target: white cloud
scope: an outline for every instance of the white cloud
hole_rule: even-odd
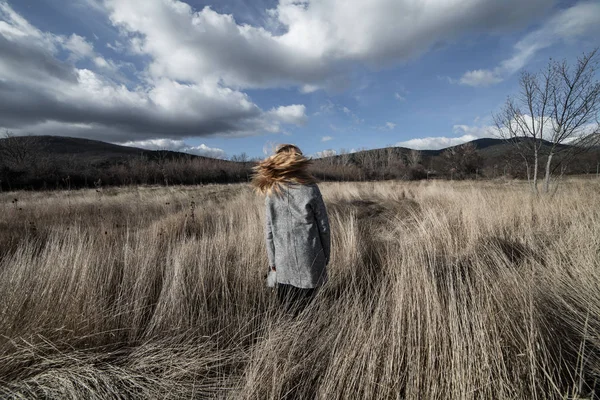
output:
[[[95,55],[92,60],[94,64],[101,72],[105,73],[116,80],[124,82],[129,81],[121,73],[120,75],[119,69],[124,65],[128,65],[125,63],[116,63],[111,60],[98,55]]]
[[[477,138],[486,138],[497,137],[497,131],[495,126],[485,125],[453,125],[453,132],[458,135],[462,135],[473,136]]]
[[[334,150],[332,149],[328,149],[326,150],[320,151],[315,153],[313,157],[316,158],[323,158],[333,156],[334,156],[338,153]]]
[[[315,112],[314,115],[316,116],[321,115],[325,115],[333,113],[335,109],[335,104],[330,100],[326,100],[326,103],[322,104],[319,108],[319,111]]]
[[[343,131],[343,129],[336,126],[335,124],[331,123],[330,122],[329,127],[332,131],[337,132]]]
[[[453,133],[457,136],[451,137],[442,136],[434,137],[416,138],[401,142],[396,143],[396,146],[405,147],[422,150],[437,150],[462,144],[481,138],[501,138],[500,134],[496,126],[488,125],[461,125],[453,125]],[[590,124],[581,128],[574,137],[569,141],[574,141],[583,136],[593,133],[595,128],[597,128],[597,124]],[[544,123],[544,140],[551,140],[551,133],[553,128],[552,121],[548,119]],[[531,116],[524,115],[524,120],[526,124],[530,124]],[[537,117],[535,119],[538,128],[542,122],[541,118]]]
[[[495,72],[487,70],[480,70],[467,71],[460,79],[459,82],[461,84],[471,86],[487,86],[495,84],[501,82],[502,78],[498,76]]]
[[[356,63],[379,67],[413,58],[427,51],[435,43],[454,39],[468,33],[493,32],[525,23],[542,10],[553,4],[553,0],[531,0],[527,2],[508,0],[500,2],[473,1],[467,4],[460,0],[433,0],[425,6],[420,3],[406,0],[349,0],[342,3],[337,0],[280,0],[274,8],[268,11],[270,19],[266,27],[238,24],[232,15],[221,14],[208,7],[196,12],[187,4],[177,0],[146,0],[142,8],[136,0],[105,0],[112,21],[130,35],[130,49],[152,56],[149,73],[185,81],[218,80],[231,87],[275,87],[283,85],[298,85],[304,93],[340,81],[351,64]]]
[[[32,25],[25,19],[10,7],[7,2],[3,1],[0,4],[0,34],[10,39],[25,37],[29,36],[38,39],[44,39],[46,35]],[[52,38],[49,42],[53,42]]]
[[[106,43],[106,47],[118,53],[124,53],[126,50],[126,46],[122,43],[119,41],[117,40],[113,43],[115,44],[110,43]]]
[[[320,86],[312,84],[305,84],[307,85],[302,85],[300,89],[300,92],[305,94],[312,93],[320,89],[321,89]]]
[[[405,97],[399,93],[397,91],[394,95],[395,99],[399,100],[400,101],[406,101],[406,97]]]
[[[182,150],[184,152],[202,156],[214,158],[225,159],[227,154],[222,149],[218,148],[212,148],[207,146],[203,144],[196,146],[192,146],[186,149]]]
[[[417,138],[402,142],[396,143],[396,146],[403,147],[420,150],[436,150],[458,145],[477,139],[477,137],[473,135],[462,135],[464,136],[451,138],[447,137],[433,137]]]
[[[390,122],[386,122],[385,124],[377,126],[373,126],[372,128],[375,129],[382,131],[386,131],[393,130],[397,125],[396,123]]]
[[[276,119],[280,121],[288,124],[303,125],[307,122],[306,109],[305,105],[299,105],[295,105],[285,106],[281,106],[277,108],[270,111],[271,115]]]
[[[530,136],[530,132],[535,132],[538,137],[544,140],[553,141],[554,134],[559,127],[554,118],[546,116],[544,119],[539,116],[531,117],[531,115],[523,114],[520,124],[516,119],[511,120],[512,132],[518,135],[525,130],[528,132],[525,136]],[[461,125],[456,125],[463,131],[468,131],[479,134],[483,137],[493,137],[510,136],[508,128],[505,125],[500,132],[493,126],[470,127]],[[571,133],[570,137],[563,140],[564,144],[579,140],[598,132],[599,124],[592,122],[581,126]]]
[[[331,141],[334,138],[331,136],[323,136],[321,140],[323,142]]]
[[[326,102],[320,106],[319,111],[315,112],[313,115],[317,116],[322,115],[328,115],[340,112],[344,114],[351,119],[354,124],[359,124],[365,121],[357,115],[350,109],[348,107],[333,103],[331,100],[327,100]],[[340,130],[340,129],[330,124],[331,129],[335,131]]]
[[[448,79],[452,83],[458,83],[471,86],[488,86],[500,82],[506,77],[520,70],[534,57],[536,53],[559,42],[571,42],[577,39],[590,37],[600,34],[600,2],[584,1],[558,12],[540,27],[528,34],[515,44],[513,55],[509,58],[503,61],[496,67],[492,69],[481,69],[466,72],[459,80]]]
[[[276,150],[278,143],[270,140],[267,140],[263,146],[263,153],[266,157],[267,156],[274,154]]]
[[[345,106],[340,109],[344,112],[343,113],[350,117],[353,123],[355,124],[359,124],[365,121],[362,119],[351,110]]]
[[[125,146],[142,148],[150,150],[166,150],[186,153],[208,157],[222,159],[226,159],[226,154],[223,149],[207,147],[204,143],[197,146],[190,146],[181,140],[165,139],[151,139],[153,140],[130,141],[122,143],[117,143]]]
[[[93,45],[88,42],[81,36],[74,34],[72,34],[64,43],[63,47],[71,52],[71,58],[75,61],[80,60],[86,58],[91,58],[94,54]]]
[[[111,60],[106,59],[95,51],[93,44],[88,41],[83,37],[76,34],[73,34],[67,38],[59,36],[54,36],[55,41],[59,43],[62,47],[64,49],[70,52],[68,60],[75,63],[82,60],[90,59],[97,68],[106,72],[108,72],[115,78],[122,80],[126,80],[118,74],[119,66],[118,64]]]
[[[75,1],[79,2],[81,6],[90,8],[96,11],[97,11],[101,12],[105,10],[102,4],[102,0],[77,0]]]
[[[416,138],[401,142],[396,143],[396,146],[404,147],[421,150],[436,150],[459,145],[481,138],[497,138],[498,136],[497,131],[495,126],[485,125],[453,125],[453,133],[457,136],[453,137],[448,137],[442,136],[434,137]]]

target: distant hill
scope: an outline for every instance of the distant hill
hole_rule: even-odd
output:
[[[45,136],[25,136],[6,138],[0,138],[0,148],[9,140],[20,142],[22,146],[26,146],[41,156],[46,156],[65,157],[76,156],[87,163],[96,164],[112,163],[143,156],[152,160],[168,158],[170,159],[183,157],[190,158],[208,158],[201,156],[186,153],[164,150],[151,150],[109,143],[97,140],[57,136]]]
[[[437,150],[417,150],[418,166],[412,166],[411,155],[415,150],[403,147],[395,147],[367,150],[349,154],[340,154],[317,160],[317,175],[324,179],[340,179],[336,177],[359,176],[363,179],[422,179],[426,177],[462,178],[477,177],[495,178],[502,176],[521,178],[527,178],[526,164],[513,145],[503,139],[489,138],[481,138],[459,145]],[[565,152],[553,159],[554,168],[566,166],[563,172],[567,174],[584,174],[595,173],[600,164],[600,146],[573,157],[566,162],[564,158]],[[450,150],[457,149],[466,144],[476,148],[475,154],[461,160],[444,157],[444,153]],[[544,165],[551,142],[544,142],[540,151],[540,168]],[[576,147],[565,145],[559,145],[560,150],[572,150],[576,152]],[[531,144],[532,139],[524,138],[519,141],[524,145]],[[459,170],[457,175],[453,171]]]
[[[247,163],[242,163],[165,150],[150,150],[113,144],[95,140],[55,136],[17,136],[0,139],[0,191],[20,189],[99,187],[116,185],[159,184],[163,185],[178,184],[224,183],[245,181],[249,177],[251,165]]]
[[[162,150],[151,150],[114,144],[96,140],[69,137],[47,136],[16,136],[9,139],[19,142],[29,147],[39,155],[68,156],[74,156],[93,164],[119,161],[144,156],[151,160],[171,158],[199,158],[211,160],[215,159],[207,157],[174,151]],[[501,139],[489,138],[482,138],[468,142],[476,147],[482,157],[487,158],[503,157],[514,150],[510,144]],[[439,156],[448,149],[460,146],[453,146],[437,150],[420,150],[423,157],[427,158]],[[386,152],[387,148],[358,151],[352,154],[356,155]],[[392,147],[398,154],[408,154],[412,149],[401,147]],[[0,147],[6,142],[7,138],[0,138]],[[324,158],[336,158],[341,156],[337,155]]]
[[[0,190],[26,188],[89,187],[101,183],[107,185],[146,184],[191,184],[215,182],[219,183],[248,181],[253,163],[216,159],[174,151],[150,150],[113,144],[95,140],[55,136],[26,136],[0,139]],[[480,177],[492,178],[503,176],[526,178],[525,164],[511,144],[500,139],[484,138],[468,142],[477,150],[461,160],[450,160],[444,156],[445,152],[458,146],[437,150],[423,150],[418,152],[404,147],[395,147],[367,150],[317,159],[313,164],[312,171],[319,178],[325,180],[402,179],[421,179],[435,177],[459,178]],[[568,174],[595,173],[600,161],[600,147],[571,159],[564,172]],[[549,143],[542,147],[542,163],[544,150],[548,148]]]

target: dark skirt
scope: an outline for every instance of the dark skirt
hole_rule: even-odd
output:
[[[281,283],[277,285],[277,297],[280,304],[285,311],[296,316],[306,308],[312,301],[316,293],[317,289],[315,288],[308,289],[300,288],[290,285]]]

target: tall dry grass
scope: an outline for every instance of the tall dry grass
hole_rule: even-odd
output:
[[[57,399],[158,398],[342,399],[351,398],[464,399],[532,399],[591,398],[600,370],[600,181],[571,180],[552,198],[532,199],[525,185],[510,183],[395,182],[321,185],[331,220],[333,239],[330,281],[318,294],[315,302],[295,320],[279,313],[273,294],[262,285],[267,261],[263,242],[263,201],[243,185],[192,187],[144,188],[0,194],[0,397]]]

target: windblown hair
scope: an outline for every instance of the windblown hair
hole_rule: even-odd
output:
[[[252,184],[258,192],[269,195],[272,193],[281,194],[281,184],[308,184],[315,183],[315,178],[306,170],[312,161],[305,157],[297,146],[290,144],[278,145],[274,155],[267,158],[254,167],[254,174]]]

